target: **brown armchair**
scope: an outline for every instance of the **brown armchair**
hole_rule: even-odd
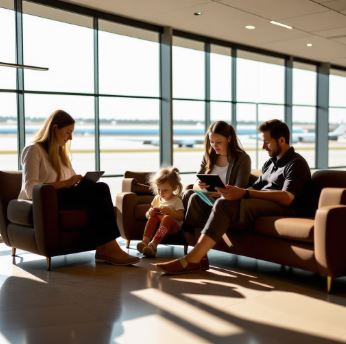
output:
[[[147,220],[145,214],[149,208],[154,196],[149,188],[148,179],[151,173],[152,172],[138,172],[126,171],[122,183],[122,192],[116,193],[116,214],[117,222],[121,236],[126,240],[126,246],[129,247],[131,240],[141,240],[143,235],[145,225]],[[168,236],[162,243],[184,245],[184,252],[187,253],[188,246],[181,231],[177,234]]]
[[[58,210],[56,192],[52,186],[43,184],[35,186],[33,192],[33,200],[29,201],[17,199],[21,186],[22,179],[21,172],[10,172],[0,171],[0,231],[2,238],[6,245],[12,247],[12,255],[15,256],[16,248],[22,249],[37,254],[42,255],[46,257],[48,270],[51,270],[51,257],[61,255],[91,250],[96,248],[91,238],[92,232],[88,225],[88,214],[82,210]]]

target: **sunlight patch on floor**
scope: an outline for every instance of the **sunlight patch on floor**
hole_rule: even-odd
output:
[[[232,302],[230,298],[224,296],[208,295],[209,296],[187,293],[183,295],[194,301],[226,314],[231,318],[239,319],[267,326],[290,331],[295,331],[307,335],[316,335],[321,338],[332,339],[339,339],[344,333],[344,324],[346,317],[346,308],[341,306],[330,303],[326,305],[326,301],[298,294],[276,291],[272,291],[264,296],[248,298],[240,302]],[[323,306],[325,311],[322,313],[318,310]],[[299,307],[300,304],[305,307]]]
[[[195,343],[202,344],[210,342],[174,323],[164,318],[160,315],[154,314],[126,321],[123,322],[123,334],[114,339],[113,343],[119,344],[126,343],[134,343],[141,342],[139,338],[143,337],[143,343],[163,343],[167,344],[186,343]],[[161,339],[165,338],[164,341]]]
[[[240,333],[244,331],[239,327],[228,322],[219,317],[207,313],[207,312],[197,308],[197,306],[188,303],[173,296],[159,290],[151,288],[135,291],[131,293],[146,302],[195,326],[214,335],[222,336]]]

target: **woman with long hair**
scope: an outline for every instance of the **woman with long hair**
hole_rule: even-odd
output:
[[[241,187],[246,187],[248,183],[251,167],[251,161],[249,156],[241,146],[239,142],[233,126],[223,121],[217,121],[210,125],[205,135],[204,150],[204,154],[198,174],[217,174],[225,185],[231,185]],[[186,211],[183,227],[187,241],[192,245],[195,240],[195,233],[196,228],[201,230],[204,226],[209,216],[212,209],[212,205],[208,204],[202,200],[195,190],[200,190],[207,191],[209,185],[198,180],[193,186],[193,190],[184,191],[183,200]],[[217,192],[206,192],[208,198],[215,199],[221,195]]]
[[[69,152],[69,145],[74,129],[75,121],[69,114],[62,110],[56,110],[46,119],[42,127],[34,137],[33,142],[24,148],[21,156],[23,169],[22,186],[18,199],[32,199],[33,187],[38,184],[50,184],[56,189],[59,209],[82,209],[87,210],[94,235],[94,241],[97,247],[95,256],[96,260],[116,265],[129,265],[138,262],[140,258],[131,256],[122,250],[115,240],[120,235],[116,222],[113,204],[108,186],[104,183],[83,183],[76,187],[82,179],[81,175],[76,174],[71,164]]]

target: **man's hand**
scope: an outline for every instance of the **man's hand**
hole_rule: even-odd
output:
[[[228,185],[227,184],[225,188],[216,188],[217,190],[225,199],[230,200],[238,200],[244,197],[245,193],[246,193],[246,189],[240,188],[236,186]]]

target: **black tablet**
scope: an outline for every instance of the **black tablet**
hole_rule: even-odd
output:
[[[94,182],[97,182],[104,173],[104,171],[89,171],[84,175],[83,179]]]
[[[206,189],[209,191],[216,191],[215,188],[216,187],[225,188],[225,186],[221,179],[220,180],[220,176],[216,174],[197,174],[198,179],[199,179],[206,184],[210,186]]]
[[[76,184],[76,186],[83,187],[90,185],[90,182],[95,183],[97,182],[104,173],[104,171],[90,171],[86,173],[78,184]]]

